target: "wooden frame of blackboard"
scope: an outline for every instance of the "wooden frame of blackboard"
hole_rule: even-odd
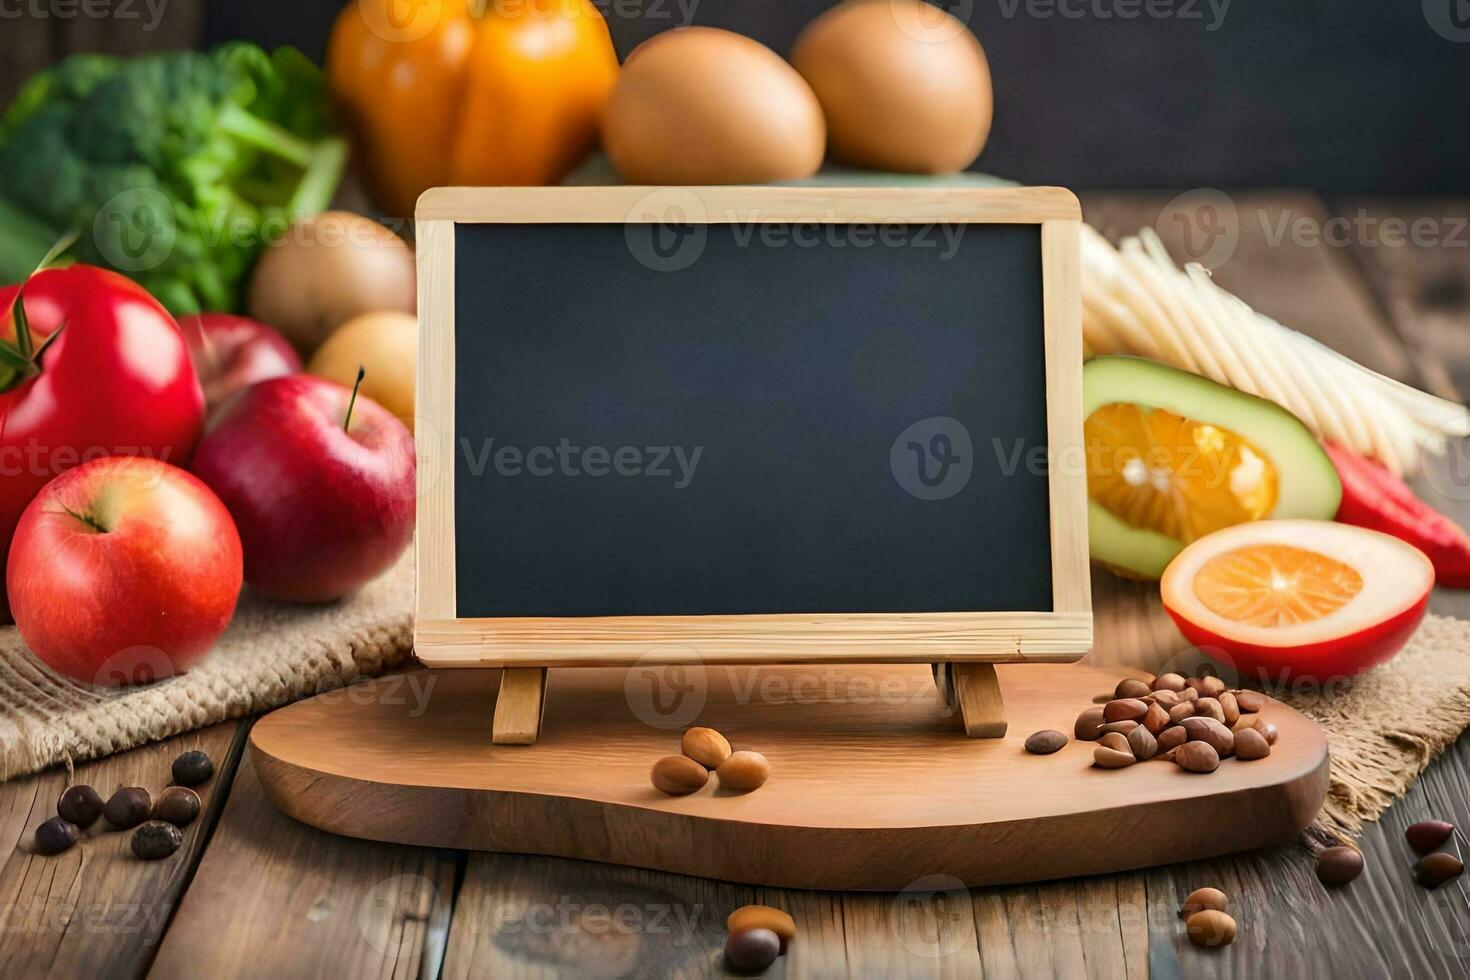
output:
[[[505,669],[493,726],[496,742],[530,743],[538,736],[547,668],[672,663],[695,659],[699,664],[934,663],[937,681],[972,736],[1000,736],[1006,729],[993,664],[1073,662],[1091,648],[1092,620],[1087,546],[1085,473],[1079,465],[1052,465],[1048,470],[1053,603],[1050,612],[845,613],[648,616],[459,618],[457,614],[454,452],[455,440],[455,228],[456,224],[655,223],[670,219],[649,201],[672,192],[699,205],[679,220],[713,223],[744,222],[1036,224],[1040,227],[1048,440],[1051,459],[1065,462],[1083,459],[1080,298],[1080,207],[1074,194],[1061,188],[844,188],[791,186],[658,188],[634,186],[539,188],[437,188],[420,197],[416,215],[420,327],[416,419],[418,449],[416,654],[431,667],[497,667]]]

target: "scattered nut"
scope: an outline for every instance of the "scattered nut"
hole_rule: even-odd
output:
[[[1129,720],[1136,722],[1146,714],[1148,706],[1142,700],[1135,698],[1124,698],[1108,702],[1104,707],[1104,721],[1111,722]]]
[[[1175,726],[1166,729],[1160,733],[1157,739],[1159,753],[1166,753],[1188,741],[1188,732],[1181,726]]]
[[[1195,712],[1195,706],[1193,701],[1182,701],[1167,710],[1171,723],[1177,723],[1183,720],[1194,716]]]
[[[1277,742],[1278,734],[1277,725],[1267,723],[1255,725],[1256,729],[1260,732],[1269,744],[1273,745]]]
[[[214,765],[208,754],[200,750],[193,750],[182,753],[172,764],[172,775],[176,784],[187,786],[195,786],[209,779],[214,774]]]
[[[1364,860],[1360,852],[1350,846],[1336,846],[1325,849],[1317,858],[1316,875],[1323,884],[1330,887],[1338,887],[1354,880],[1363,872]]]
[[[152,816],[156,820],[161,820],[179,827],[187,826],[197,817],[201,809],[201,801],[199,795],[192,789],[181,786],[170,786],[162,791],[153,804]]]
[[[1180,917],[1186,919],[1197,912],[1207,910],[1223,912],[1227,911],[1228,905],[1228,899],[1224,892],[1212,887],[1202,887],[1192,892],[1185,898],[1180,911]]]
[[[1217,700],[1223,710],[1223,721],[1228,727],[1234,725],[1240,718],[1240,712],[1237,699],[1230,691],[1220,693]]]
[[[1094,751],[1094,764],[1100,768],[1109,769],[1117,769],[1133,765],[1136,761],[1131,752],[1118,750],[1100,745]]]
[[[1067,738],[1062,732],[1054,730],[1042,730],[1034,733],[1025,740],[1024,747],[1028,753],[1040,755],[1052,754],[1061,749],[1067,743]]]
[[[1160,690],[1152,693],[1148,698],[1166,710],[1179,703],[1181,699],[1178,693],[1170,690]]]
[[[1191,687],[1186,687],[1180,694],[1181,701],[1193,701],[1200,697],[1199,691]]]
[[[1198,946],[1212,948],[1229,945],[1236,938],[1237,925],[1234,919],[1223,911],[1207,909],[1192,914],[1186,921],[1186,931],[1191,942]]]
[[[75,844],[80,835],[78,826],[60,816],[50,818],[39,825],[35,832],[35,842],[37,851],[44,855],[52,855],[63,852]]]
[[[1131,749],[1130,744],[1126,736],[1119,733],[1114,732],[1104,734],[1100,739],[1100,745],[1116,751],[1127,752],[1131,755]]]
[[[1253,691],[1239,690],[1234,693],[1239,709],[1243,713],[1257,713],[1264,707],[1265,699],[1263,695]]]
[[[1220,758],[1228,757],[1233,752],[1235,735],[1218,720],[1204,717],[1185,718],[1180,724],[1186,732],[1189,742],[1208,742]]]
[[[1187,684],[1189,688],[1197,691],[1201,697],[1209,697],[1214,698],[1227,689],[1225,684],[1218,676],[1208,675],[1201,677],[1188,679]]]
[[[731,755],[731,746],[727,739],[716,730],[705,727],[694,727],[685,732],[681,741],[681,750],[684,755],[707,769],[716,769]]]
[[[1223,723],[1225,719],[1225,713],[1221,704],[1216,698],[1203,696],[1194,701],[1195,716],[1207,717]]]
[[[135,831],[131,840],[131,847],[136,856],[145,860],[155,860],[171,856],[182,843],[182,835],[179,829],[172,824],[161,821],[149,821],[141,826]]]
[[[701,789],[708,781],[709,773],[702,765],[683,755],[671,755],[659,759],[653,766],[651,772],[651,781],[655,788],[669,795],[686,795]]]
[[[81,829],[85,829],[90,826],[101,816],[104,804],[102,798],[92,786],[79,784],[68,787],[61,795],[56,806],[58,815]]]
[[[1138,726],[1138,722],[1131,720],[1120,721],[1108,723],[1101,726],[1100,731],[1102,734],[1115,733],[1126,735]]]
[[[1086,709],[1078,716],[1074,725],[1074,738],[1084,741],[1096,741],[1101,734],[1100,729],[1103,722],[1104,709],[1101,705]]]
[[[1265,758],[1270,755],[1271,747],[1262,734],[1254,728],[1246,728],[1234,733],[1233,749],[1235,757],[1243,761],[1251,761]]]
[[[1139,761],[1146,761],[1154,756],[1157,752],[1157,741],[1152,733],[1145,727],[1141,725],[1136,727],[1126,735],[1126,740],[1133,756]]]
[[[1435,820],[1417,822],[1406,829],[1406,838],[1411,848],[1419,855],[1426,855],[1436,850],[1446,842],[1454,832],[1454,825],[1447,822]]]
[[[748,905],[737,909],[727,917],[727,931],[731,933],[759,928],[770,930],[779,937],[779,952],[783,954],[787,951],[788,944],[796,937],[797,929],[793,917],[783,910],[763,905]]]
[[[1114,699],[1141,699],[1150,693],[1150,686],[1143,681],[1133,678],[1126,678],[1118,682],[1114,692]]]
[[[103,815],[112,826],[121,829],[129,829],[137,826],[149,818],[152,808],[152,800],[147,790],[141,787],[124,787],[118,789],[104,804]]]
[[[1220,758],[1214,747],[1210,743],[1202,741],[1189,741],[1172,750],[1171,759],[1181,768],[1192,773],[1207,773],[1215,771],[1220,763]]]
[[[725,948],[725,960],[734,971],[751,973],[762,971],[771,965],[780,954],[780,938],[769,929],[758,928],[729,933]]]
[[[759,788],[767,781],[771,774],[771,765],[763,754],[753,751],[736,751],[718,767],[717,774],[722,788],[737,792],[749,792]]]
[[[1416,882],[1427,889],[1434,889],[1460,876],[1464,869],[1462,862],[1453,855],[1441,851],[1424,856],[1414,867],[1413,872]]]
[[[1185,689],[1186,681],[1182,675],[1175,673],[1165,673],[1155,678],[1152,685],[1154,691],[1167,691],[1176,693]]]
[[[1148,710],[1143,719],[1142,724],[1151,734],[1156,736],[1172,723],[1167,710],[1157,703],[1150,705]]]

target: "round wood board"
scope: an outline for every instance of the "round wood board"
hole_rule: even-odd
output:
[[[1093,743],[1071,742],[1051,756],[1029,756],[1021,746],[1027,734],[1049,727],[1070,734],[1075,717],[1099,692],[1110,691],[1123,673],[1080,665],[1019,665],[998,667],[1010,728],[1005,739],[967,739],[944,709],[926,665],[589,669],[551,670],[541,739],[532,746],[491,745],[490,725],[500,670],[418,670],[359,684],[280,709],[257,722],[251,734],[252,757],[269,796],[287,815],[343,835],[427,846],[548,854],[780,887],[898,891],[926,875],[949,875],[971,886],[1114,872],[1290,841],[1317,814],[1329,782],[1326,741],[1314,722],[1273,700],[1263,711],[1281,734],[1270,758],[1249,762],[1227,759],[1213,775],[1191,774],[1157,759],[1115,772],[1092,768]],[[681,730],[696,723],[717,728],[738,748],[758,749],[770,759],[774,773],[765,787],[744,796],[723,792],[715,779],[694,795],[669,798],[651,787],[648,770],[657,758],[678,753]]]

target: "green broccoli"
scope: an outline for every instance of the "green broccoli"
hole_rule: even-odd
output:
[[[231,43],[207,52],[171,52],[126,60],[94,55],[76,55],[29,80],[0,120],[0,283],[23,280],[56,241],[73,232],[78,236],[69,258],[114,268],[136,279],[176,315],[237,308],[244,280],[261,248],[295,217],[323,211],[339,184],[347,146],[330,131],[320,70],[299,52],[285,47],[270,55],[250,43]]]

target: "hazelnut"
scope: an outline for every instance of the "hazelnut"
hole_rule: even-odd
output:
[[[1124,698],[1108,702],[1104,707],[1104,721],[1111,722],[1128,720],[1137,721],[1147,713],[1148,706],[1142,700],[1135,698]]]
[[[792,916],[783,910],[763,905],[748,905],[737,909],[727,917],[727,932],[734,933],[757,928],[770,930],[778,936],[780,943],[780,953],[785,954],[788,945],[796,936],[797,928]]]
[[[1183,902],[1180,913],[1180,917],[1185,919],[1197,912],[1205,910],[1226,911],[1228,907],[1228,899],[1224,892],[1218,889],[1210,887],[1202,887],[1190,893]]]
[[[1234,756],[1243,761],[1252,761],[1270,756],[1271,747],[1262,734],[1254,728],[1246,728],[1234,734]]]
[[[659,759],[653,766],[651,772],[651,781],[655,788],[669,795],[686,795],[701,789],[708,781],[709,773],[703,766],[683,755],[671,755]]]
[[[705,727],[694,727],[685,732],[681,741],[681,750],[684,755],[709,770],[717,769],[731,754],[731,746],[727,739],[716,730]]]
[[[737,792],[748,792],[760,788],[771,776],[771,765],[763,754],[753,751],[744,750],[732,753],[716,770],[722,788]]]
[[[1085,741],[1096,741],[1101,734],[1100,729],[1103,723],[1104,708],[1100,705],[1083,710],[1078,716],[1074,724],[1074,738]]]
[[[1114,699],[1141,699],[1150,693],[1150,686],[1143,681],[1133,678],[1126,678],[1118,682],[1114,692]]]
[[[1176,693],[1182,691],[1186,685],[1186,679],[1178,673],[1166,673],[1154,678],[1152,686],[1155,691],[1167,691]]]
[[[1235,939],[1237,932],[1237,925],[1234,919],[1221,910],[1207,909],[1192,914],[1186,921],[1186,931],[1191,942],[1198,946],[1210,948],[1228,945]]]
[[[1136,760],[1130,752],[1117,750],[1100,745],[1094,751],[1094,764],[1100,768],[1111,769],[1123,768],[1134,764]]]
[[[1171,753],[1172,760],[1181,768],[1189,772],[1204,773],[1214,772],[1218,767],[1220,762],[1219,754],[1208,742],[1198,741],[1191,741],[1177,747]]]

